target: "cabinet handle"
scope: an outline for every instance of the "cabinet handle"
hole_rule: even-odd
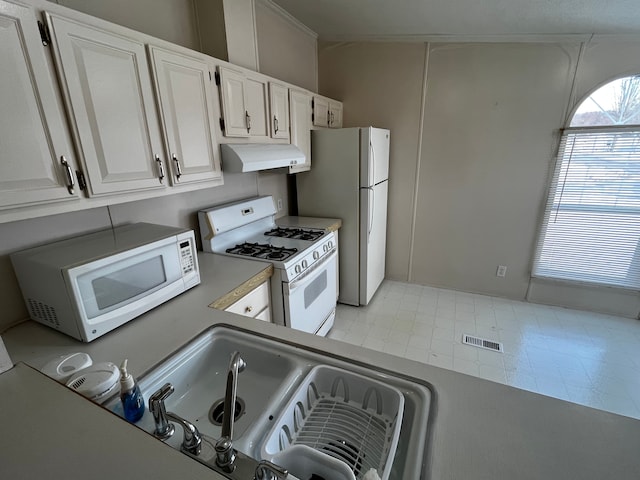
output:
[[[67,188],[70,195],[74,195],[74,189],[75,183],[73,175],[73,172],[71,167],[64,156],[61,156],[61,163],[64,167],[67,181]]]
[[[248,306],[245,308],[245,312],[248,313],[252,312],[253,309],[252,306]]]
[[[162,161],[158,155],[155,155],[155,160],[157,165],[158,171],[158,175],[160,183],[163,183],[163,179],[165,178],[164,168],[162,162]]]
[[[248,112],[247,110],[245,113],[246,114],[246,118],[247,132],[250,133],[251,125],[251,117]]]
[[[178,179],[182,176],[181,167],[178,159],[175,154],[172,154],[172,158],[175,163],[176,167],[176,178]]]
[[[334,112],[330,112],[330,126],[333,126],[334,124]]]
[[[279,129],[278,126],[278,120],[276,116],[274,114],[274,133],[277,134]]]

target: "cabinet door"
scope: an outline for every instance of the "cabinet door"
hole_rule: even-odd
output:
[[[272,82],[269,83],[270,103],[270,112],[271,138],[285,139],[289,139],[289,109],[288,88],[282,85]]]
[[[221,90],[220,94],[225,128],[223,133],[227,137],[248,137],[249,133],[247,126],[247,117],[248,113],[245,101],[245,94],[244,77],[241,73],[222,67],[218,67],[218,71],[220,76]]]
[[[329,127],[329,104],[328,99],[318,96],[314,96],[313,101],[313,125],[321,127]]]
[[[163,124],[173,184],[206,181],[221,177],[218,145],[213,132],[213,102],[209,69],[205,62],[155,47],[150,47],[150,54],[152,59],[159,107]]]
[[[264,312],[265,309],[269,310],[270,304],[270,291],[268,282],[264,282],[253,290],[237,301],[225,309],[225,311],[234,313],[250,317],[254,317]]]
[[[333,101],[329,101],[329,128],[342,128],[343,107],[341,102]]]
[[[255,78],[245,78],[245,98],[248,114],[247,118],[249,134],[253,138],[265,139],[269,137],[269,124],[267,86],[266,82],[261,79]]]
[[[294,90],[289,90],[291,129],[291,143],[299,148],[305,155],[305,163],[289,167],[289,173],[296,173],[310,170],[311,166],[311,111],[312,95],[305,92]]]
[[[98,195],[120,192],[164,188],[155,155],[162,155],[162,141],[144,45],[138,41],[91,26],[53,15],[46,14],[55,47],[56,59],[60,77],[63,81],[71,118],[88,175],[89,194]]]
[[[68,188],[68,173],[73,181],[73,173],[63,165],[62,158],[72,162],[73,151],[66,132],[63,112],[56,99],[53,80],[49,74],[35,17],[30,8],[2,1],[0,5],[0,83],[0,111],[0,142],[2,159],[0,163],[0,209],[23,205],[77,199],[76,189]]]

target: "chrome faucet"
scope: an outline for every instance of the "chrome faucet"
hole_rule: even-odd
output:
[[[237,380],[238,374],[244,370],[246,366],[246,362],[241,358],[240,353],[236,351],[232,354],[229,365],[227,376],[222,425],[221,438],[215,443],[216,457],[216,465],[226,472],[231,472],[235,469],[236,452],[232,445],[236,398],[237,394]]]
[[[165,440],[172,436],[175,430],[174,426],[167,420],[167,414],[164,402],[174,391],[174,387],[169,383],[166,384],[149,397],[149,410],[153,416],[155,424],[154,436],[162,440]]]
[[[189,421],[171,412],[166,412],[164,401],[174,392],[174,388],[171,383],[167,383],[149,397],[149,409],[153,416],[155,424],[154,436],[163,440],[165,440],[173,435],[175,428],[171,422],[175,422],[182,426],[184,433],[181,449],[194,455],[200,454],[202,440],[198,429]]]
[[[196,427],[189,421],[171,412],[167,412],[166,415],[168,419],[181,425],[184,431],[183,441],[181,447],[182,450],[196,456],[200,454],[202,441],[201,435]]]
[[[202,437],[195,425],[181,417],[171,412],[167,412],[164,402],[174,391],[174,387],[168,382],[149,398],[149,410],[153,415],[155,423],[154,436],[164,440],[170,437],[174,432],[174,427],[171,422],[180,424],[184,431],[184,436],[181,451],[206,466],[213,469],[234,480],[281,480],[289,478],[287,470],[266,460],[258,461],[241,452],[234,450],[232,443],[233,429],[237,391],[237,375],[246,368],[246,363],[241,357],[239,352],[234,352],[231,357],[227,375],[221,438],[215,444],[215,459],[207,455],[201,456],[202,444]]]

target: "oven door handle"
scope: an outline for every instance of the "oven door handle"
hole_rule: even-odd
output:
[[[337,254],[335,246],[329,254],[325,256],[322,260],[314,265],[298,277],[292,282],[288,283],[287,288],[284,292],[289,293],[302,286],[305,284],[309,277],[319,269],[323,268],[327,263],[335,258]]]

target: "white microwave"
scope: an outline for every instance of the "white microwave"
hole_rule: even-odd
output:
[[[10,256],[31,319],[85,342],[89,342],[131,320],[200,283],[200,278],[193,230],[143,223],[136,223],[64,240],[14,253]]]

